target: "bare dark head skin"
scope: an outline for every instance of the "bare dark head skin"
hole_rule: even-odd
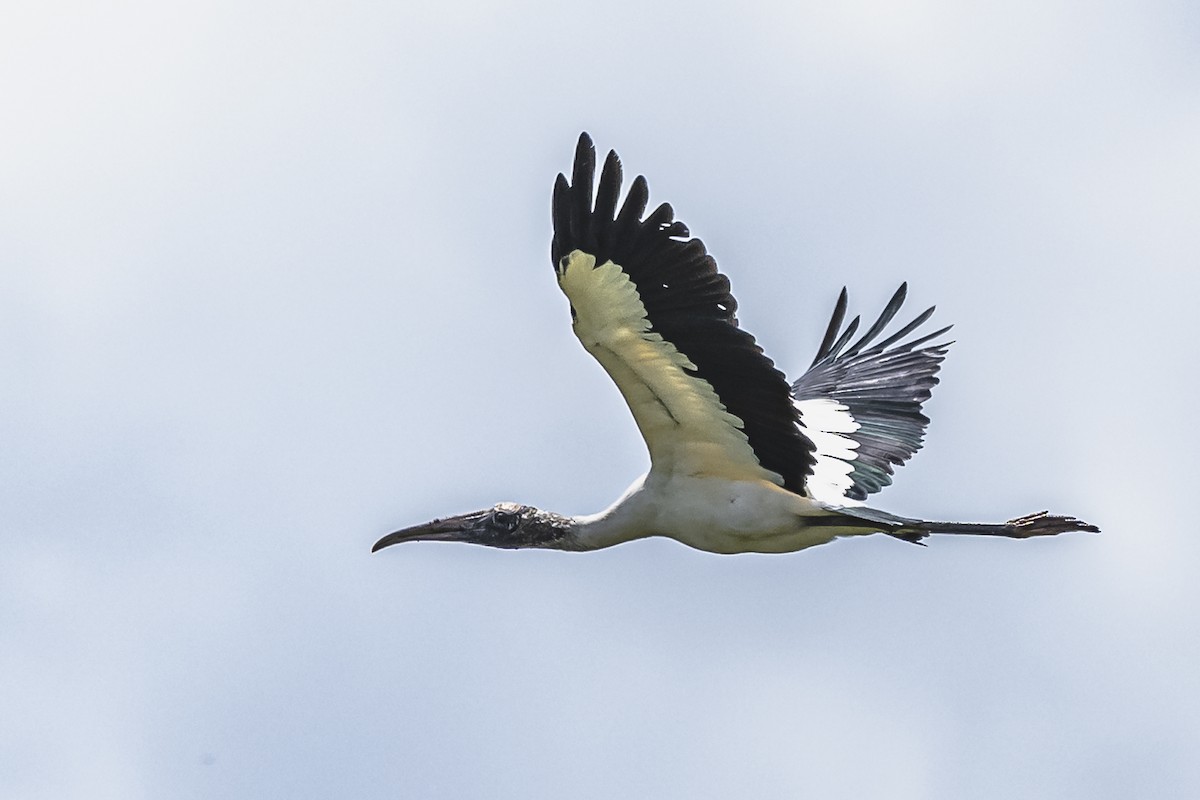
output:
[[[508,549],[530,548],[573,549],[571,531],[573,524],[569,518],[516,503],[500,503],[488,509],[440,519],[394,532],[380,539],[372,548],[372,552],[403,542],[428,541],[462,542]]]

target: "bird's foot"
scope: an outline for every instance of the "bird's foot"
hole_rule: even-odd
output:
[[[1048,511],[1042,511],[1010,520],[1005,525],[1006,535],[1015,538],[1028,538],[1036,536],[1046,536],[1075,531],[1080,531],[1096,533],[1101,532],[1097,526],[1084,522],[1074,517],[1050,515]]]

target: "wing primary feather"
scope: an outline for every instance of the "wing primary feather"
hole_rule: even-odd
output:
[[[848,293],[847,288],[843,287],[840,293],[831,319],[818,350],[815,358],[810,366],[814,365],[827,356],[831,351],[831,346],[840,329],[841,324],[844,318],[848,302]]]
[[[837,358],[842,350],[857,331],[861,321],[861,316],[855,316],[847,326],[846,329],[830,349],[826,357],[828,359]]]
[[[593,178],[595,171],[595,147],[589,135],[585,131],[580,137],[577,145],[571,180],[571,221],[570,231],[575,241],[585,249],[595,250],[594,234],[590,226],[592,207]]]
[[[638,175],[631,184],[628,193],[615,221],[612,235],[613,241],[624,241],[634,236],[644,213],[649,200],[648,186],[644,176]]]
[[[554,234],[552,239],[551,256],[552,262],[557,266],[559,260],[566,252],[571,217],[569,203],[570,187],[565,176],[559,172],[554,186],[552,198],[552,216],[554,228]]]
[[[674,214],[672,206],[668,203],[663,202],[643,221],[645,225],[652,229],[662,230],[666,230],[673,220]]]
[[[614,219],[622,180],[622,165],[616,152],[610,150],[603,167],[596,195],[595,214],[596,223],[601,226]]]
[[[913,321],[906,325],[897,332],[868,350],[864,351],[866,353],[872,353],[881,352],[910,333],[930,318],[936,309],[936,306],[931,306],[919,315]]]
[[[944,334],[953,328],[953,325],[948,325],[934,332],[894,349],[898,351],[903,350],[910,351],[932,339],[936,338]],[[942,348],[947,347],[954,342],[946,342],[935,347]]]
[[[907,291],[907,283],[903,282],[899,287],[881,313],[878,319],[862,337],[842,355],[847,357],[859,354],[864,346],[871,342],[894,317],[905,300]]]

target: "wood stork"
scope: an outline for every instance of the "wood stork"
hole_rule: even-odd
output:
[[[933,307],[881,339],[906,297],[903,283],[878,318],[858,339],[859,316],[844,325],[848,296],[843,288],[812,366],[791,386],[738,322],[729,280],[665,202],[647,216],[648,190],[644,177],[636,177],[618,209],[623,171],[616,152],[609,152],[593,195],[596,153],[586,132],[578,140],[571,181],[559,174],[553,191],[551,256],[559,285],[569,301],[574,332],[619,387],[648,446],[652,466],[610,508],[593,515],[565,516],[512,502],[399,530],[378,540],[372,551],[408,541],[460,541],[502,548],[543,548],[586,551],[659,534],[712,553],[792,552],[847,536],[881,532],[916,544],[931,533],[978,534],[1020,538],[1099,529],[1072,517],[1035,513],[998,524],[936,522],[898,516],[864,506],[865,497],[891,483],[893,470],[920,449],[928,419],[921,412],[950,343],[938,340],[950,327],[909,338],[933,314]]]

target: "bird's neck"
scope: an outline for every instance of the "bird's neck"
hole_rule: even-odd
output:
[[[598,513],[571,517],[571,535],[581,550],[592,550],[605,548],[654,535],[642,496],[642,482],[640,478],[627,492],[610,507]]]
[[[595,514],[570,517],[572,540],[577,550],[597,550],[652,535],[653,531],[649,529],[648,509],[644,490],[646,475],[639,478],[607,509]]]
[[[569,549],[587,551],[606,548],[630,540],[623,533],[604,512],[570,517]]]

